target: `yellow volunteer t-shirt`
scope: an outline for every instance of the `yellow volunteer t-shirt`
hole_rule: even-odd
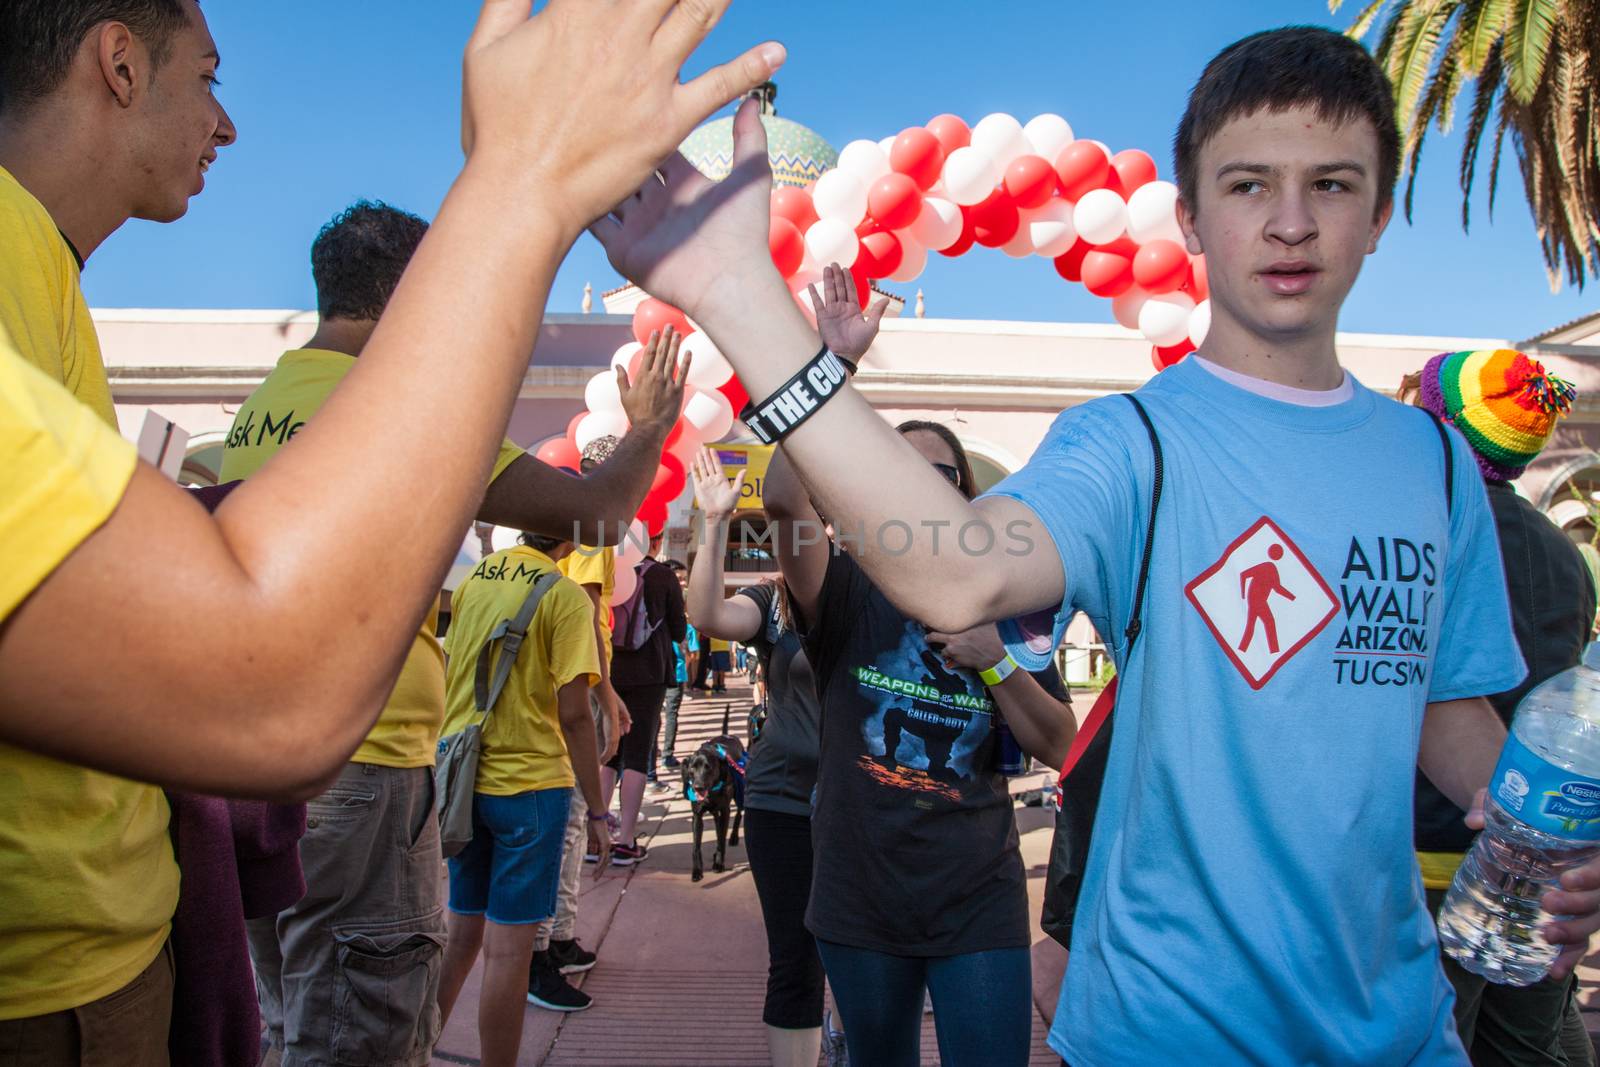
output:
[[[123,988],[151,963],[167,939],[180,881],[167,830],[170,813],[162,791],[0,744],[0,1019],[22,1018],[79,1007]],[[0,560],[0,621],[4,620],[80,544],[106,521],[120,501],[135,467],[135,451],[86,406],[0,341]]]
[[[610,606],[615,584],[615,548],[610,546],[600,547],[580,546],[563,558],[559,565],[561,572],[580,586],[596,584],[600,585],[600,621],[602,652],[608,669],[612,659],[612,611]]]
[[[710,650],[712,653],[721,652],[731,652],[731,642],[725,640],[714,638],[710,638]]]
[[[94,326],[81,290],[79,266],[76,255],[45,208],[5,170],[0,167],[0,329],[10,336],[18,354],[64,387],[113,429],[118,425]]]
[[[238,411],[225,443],[220,476],[223,482],[246,479],[258,471],[314,415],[356,363],[354,356],[312,348],[288,351]],[[429,612],[410,649],[397,682],[377,722],[353,756],[352,761],[399,768],[432,766],[444,710],[444,656],[436,635],[437,609]],[[491,482],[524,452],[509,440],[503,441],[490,477]],[[352,457],[352,470],[359,468],[358,457]]]
[[[563,686],[582,677],[591,686],[599,675],[591,603],[586,593],[573,581],[563,578],[550,587],[538,605],[507,682],[484,726],[475,791],[500,797],[576,784],[559,716],[557,693]],[[444,645],[449,657],[445,735],[461,731],[476,718],[475,677],[480,651],[500,622],[516,618],[536,578],[558,568],[547,555],[520,544],[486,557],[454,593],[452,620]]]

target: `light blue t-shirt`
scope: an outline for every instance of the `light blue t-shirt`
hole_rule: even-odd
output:
[[[1454,508],[1447,519],[1443,444],[1430,417],[1355,385],[1349,401],[1318,409],[1266,398],[1227,383],[1188,362],[1164,372],[1139,392],[1162,439],[1165,477],[1140,638],[1128,663],[1124,638],[1147,525],[1153,462],[1147,434],[1128,400],[1110,396],[1062,413],[1028,464],[992,492],[1024,502],[1043,523],[1036,550],[1059,551],[1067,580],[1064,601],[1051,624],[1004,624],[1014,657],[1037,662],[1075,610],[1084,610],[1112,646],[1121,677],[1109,763],[1050,1045],[1076,1067],[1142,1064],[1465,1064],[1412,849],[1412,787],[1426,703],[1506,691],[1525,673],[1511,629],[1495,528],[1469,447],[1453,431]]]

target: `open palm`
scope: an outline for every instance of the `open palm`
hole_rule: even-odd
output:
[[[808,288],[817,311],[817,327],[822,340],[834,353],[858,364],[879,332],[881,320],[889,302],[887,298],[878,299],[863,314],[853,276],[834,262],[825,268],[820,296],[815,283]]]
[[[765,278],[782,288],[768,248],[771,178],[765,134],[755,98],[747,98],[734,119],[734,163],[729,176],[717,183],[706,178],[676,152],[640,188],[590,228],[607,252],[610,262],[622,275],[656,297],[703,321],[708,299],[713,293],[726,293]]]
[[[736,508],[741,496],[745,473],[742,469],[730,483],[726,478],[720,460],[715,451],[709,448],[702,448],[692,462],[696,496],[702,509],[709,518],[719,519],[730,515]]]

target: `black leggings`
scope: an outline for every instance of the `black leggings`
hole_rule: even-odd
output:
[[[648,773],[667,687],[663,685],[615,686],[616,690],[628,712],[631,722],[629,730],[623,735],[616,754],[607,765],[618,773],[629,770],[642,774]]]
[[[747,855],[762,911],[768,941],[769,971],[763,1015],[764,1024],[783,1029],[805,1029],[821,1027],[823,1018],[824,972],[814,939],[804,923],[812,877],[812,850],[810,820],[805,816],[751,809],[745,812]]]

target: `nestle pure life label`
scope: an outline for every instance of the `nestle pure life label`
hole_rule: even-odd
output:
[[[1600,841],[1600,780],[1579,775],[1546,761],[1523,744],[1513,732],[1508,737],[1492,780],[1491,795],[1501,807],[1535,830],[1576,841]]]

